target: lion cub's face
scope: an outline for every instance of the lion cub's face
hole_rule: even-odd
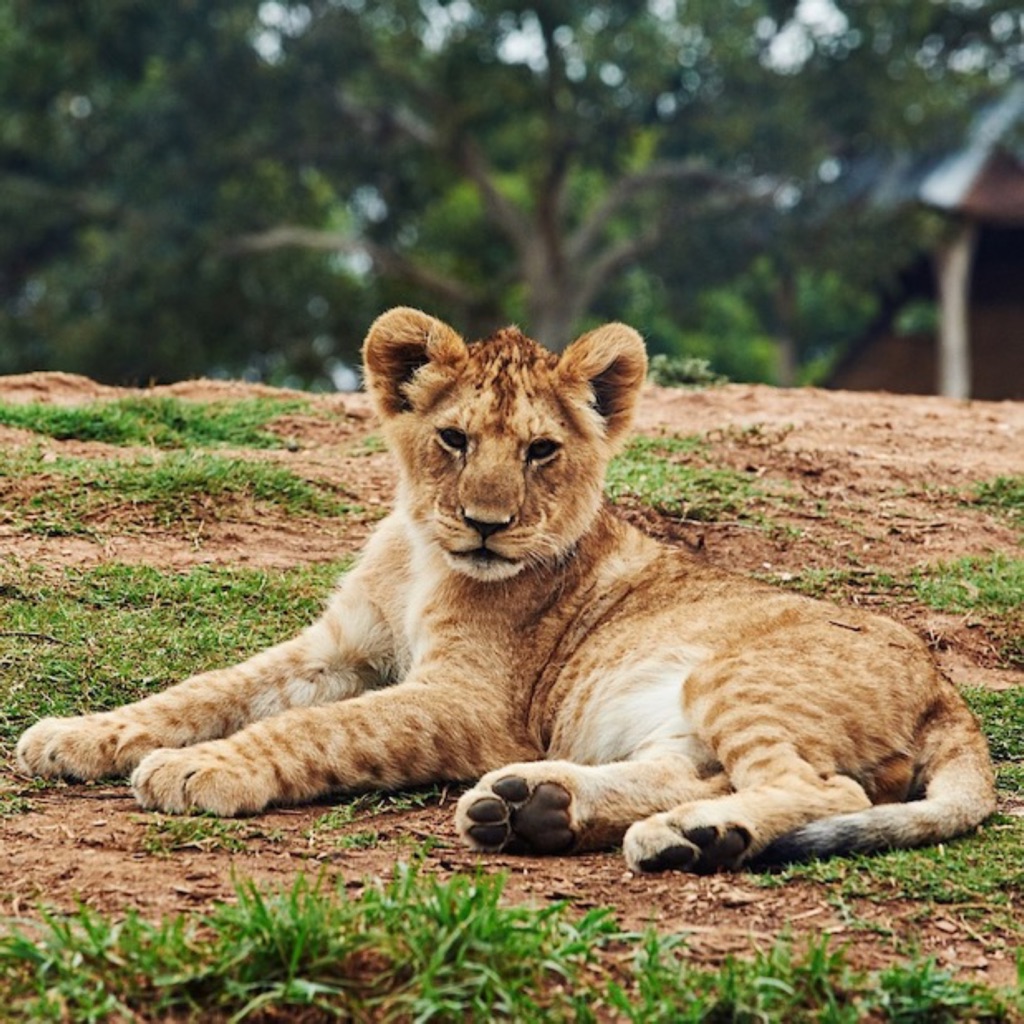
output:
[[[647,366],[641,339],[632,329],[614,323],[582,337],[559,358],[510,327],[486,340],[468,345],[448,326],[416,310],[395,309],[376,320],[363,347],[368,386],[402,470],[399,499],[418,528],[441,549],[451,568],[482,581],[508,580],[530,566],[550,564],[567,555],[589,527],[600,504],[605,467],[627,431]]]

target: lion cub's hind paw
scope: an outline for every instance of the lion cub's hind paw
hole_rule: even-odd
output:
[[[699,874],[710,874],[720,870],[732,870],[739,866],[751,845],[752,839],[750,832],[741,825],[705,825],[676,829],[661,820],[664,815],[656,815],[631,827],[624,840],[624,853],[631,869],[646,872],[681,870]]]
[[[546,781],[531,785],[526,779],[516,775],[507,775],[488,785],[479,785],[461,798],[457,812],[457,823],[460,832],[473,848],[487,852],[502,852],[537,854],[557,854],[569,851],[575,842],[570,811],[571,794],[558,783]]]

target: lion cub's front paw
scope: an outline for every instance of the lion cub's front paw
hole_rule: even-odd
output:
[[[456,828],[472,848],[486,852],[500,852],[554,854],[567,852],[575,845],[576,838],[571,810],[572,796],[559,782],[529,780],[510,769],[492,773],[481,780],[476,787],[462,796],[456,809]]]
[[[275,797],[271,784],[255,766],[234,760],[227,754],[217,750],[215,742],[181,749],[163,749],[155,751],[144,758],[132,776],[131,782],[137,800],[146,809],[177,813],[204,811],[227,817],[255,813],[264,809]]]
[[[16,756],[19,767],[27,773],[52,778],[64,778],[82,781],[129,773],[146,754],[160,745],[147,730],[100,714],[70,718],[45,718],[36,723],[21,736],[16,747]]]

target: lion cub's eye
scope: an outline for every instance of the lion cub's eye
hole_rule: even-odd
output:
[[[540,462],[549,459],[558,451],[560,447],[559,443],[550,439],[538,439],[531,443],[527,450],[527,460],[530,462]]]
[[[466,451],[468,444],[468,439],[466,434],[462,431],[455,428],[443,428],[438,431],[438,436],[442,444],[447,448],[455,452],[462,453]]]

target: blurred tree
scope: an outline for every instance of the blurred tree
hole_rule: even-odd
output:
[[[1021,18],[1014,7],[980,0],[630,0],[603,4],[550,0],[515,9],[497,0],[229,0],[171,5],[142,0],[56,5],[0,0],[0,369],[57,363],[106,376],[169,376],[221,366],[233,372],[278,358],[309,380],[349,356],[374,310],[395,301],[423,304],[477,332],[517,318],[540,339],[559,346],[596,316],[631,315],[659,349],[678,348],[728,322],[737,336],[751,315],[754,351],[768,334],[783,341],[783,377],[819,351],[838,281],[848,281],[848,308],[864,312],[863,291],[886,279],[901,247],[917,244],[920,224],[867,215],[848,200],[859,159],[873,147],[918,148],[956,130],[977,97],[999,86],[1021,63]],[[740,302],[708,298],[730,280]],[[767,373],[759,355],[748,372]]]
[[[225,233],[247,230],[269,215],[323,220],[338,206],[334,192],[312,173],[298,179],[276,156],[280,82],[250,42],[256,12],[251,2],[171,5],[114,0],[102,3],[60,4],[0,3],[0,372],[54,366],[117,381],[173,379],[219,369],[313,381],[327,378],[339,335],[357,337],[371,311],[359,280],[338,270],[324,254],[278,253],[240,262],[221,259],[215,248]]]

